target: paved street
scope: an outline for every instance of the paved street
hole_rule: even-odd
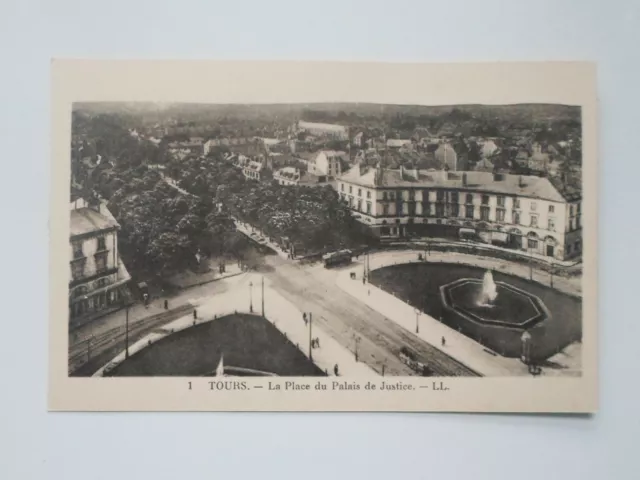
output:
[[[442,337],[446,337],[446,346],[441,349],[483,375],[494,376],[528,375],[527,367],[517,358],[507,358],[490,352],[482,345],[422,312],[418,317],[420,329],[416,336],[433,345],[439,345]],[[416,324],[416,317],[414,308],[389,293],[370,284],[361,284],[363,266],[357,263],[336,272],[334,278],[338,286],[353,297],[354,301],[365,304],[404,328],[413,332]],[[436,252],[429,256],[429,262],[457,262],[497,270],[514,275],[529,278],[529,268],[525,265],[521,265],[503,261],[499,262],[484,258],[455,253]],[[550,360],[551,368],[543,368],[543,375],[551,376],[579,374],[581,361],[581,343],[574,343]],[[418,251],[389,251],[372,254],[369,260],[370,269],[375,269],[390,265],[416,262]],[[578,295],[579,283],[568,280],[556,285],[559,290]],[[358,280],[352,280],[349,275],[353,271],[356,275]]]
[[[470,356],[471,362],[461,363],[434,346],[437,342],[436,337],[423,334],[416,336],[408,326],[410,320],[387,309],[376,308],[379,303],[369,297],[372,289],[378,299],[386,293],[360,285],[362,292],[355,293],[338,282],[341,269],[325,269],[321,264],[303,265],[291,260],[276,246],[272,246],[278,255],[265,257],[266,266],[264,274],[270,286],[296,309],[313,314],[314,325],[344,348],[354,354],[357,348],[360,361],[379,373],[403,376],[417,375],[399,359],[400,349],[407,347],[417,354],[420,361],[429,365],[438,376],[476,375],[481,371],[491,374],[522,373],[520,366],[510,362],[488,359],[483,355]],[[238,276],[183,290],[170,299],[171,308],[203,305],[210,299],[238,289],[247,284],[248,274]],[[524,277],[530,276],[539,283],[549,283],[549,274],[523,264],[456,253],[434,252],[429,257],[430,261],[451,261],[483,266]],[[120,311],[75,330],[70,334],[70,357],[78,357],[86,348],[84,339],[120,334],[124,324],[124,311]],[[393,251],[373,254],[370,267],[375,268],[396,262],[405,263],[417,256],[417,251]],[[164,312],[161,299],[147,307],[136,305],[130,310],[130,323]],[[555,278],[554,287],[569,294],[580,295],[580,278]],[[250,237],[250,226],[237,222],[238,229]],[[160,319],[152,323],[153,327],[176,319],[169,314],[164,322]],[[170,177],[164,177],[168,184],[184,193]],[[471,370],[468,366],[479,360],[481,370]],[[460,339],[461,344],[465,343],[473,342],[465,337]],[[458,332],[446,333],[450,336],[458,337]],[[368,297],[359,299],[359,295],[364,295],[365,289]]]
[[[320,264],[303,267],[276,257],[270,257],[269,262],[275,269],[267,275],[273,286],[284,297],[303,311],[312,312],[314,319],[314,323],[323,329],[345,347],[354,352],[357,340],[361,360],[380,373],[384,364],[386,372],[390,375],[417,375],[414,371],[400,361],[398,356],[402,347],[406,346],[416,352],[422,361],[429,364],[438,375],[475,375],[469,369],[369,307],[358,301],[338,287],[335,282],[337,271],[324,269]]]
[[[261,315],[262,302],[261,275],[253,273],[244,275],[233,288],[215,295],[191,299],[198,307],[198,322],[207,321],[215,321],[215,318],[237,313]],[[312,359],[317,366],[331,376],[335,375],[334,366],[338,365],[338,375],[360,378],[373,377],[379,375],[365,363],[355,359],[355,355],[317,326],[314,320],[311,332],[313,338],[317,338],[320,346],[312,350]],[[266,279],[264,292],[265,300],[265,316],[279,330],[309,358],[309,327],[303,320],[301,311],[272,288],[268,279]],[[194,319],[190,313],[150,331],[131,344],[129,350],[130,355],[166,336],[194,325]],[[109,360],[117,363],[124,359],[124,353],[121,349],[117,355],[112,356]],[[102,376],[102,367],[94,375]]]
[[[174,320],[182,315],[187,311],[191,312],[194,306],[204,299],[221,294],[230,290],[240,281],[243,275],[239,275],[214,281],[209,283],[182,290],[176,294],[166,297],[169,302],[169,311],[164,310],[164,298],[154,299],[147,308],[141,303],[133,304],[129,310],[129,321],[130,335],[141,335],[148,331]],[[86,362],[88,358],[96,357],[105,351],[110,351],[116,349],[117,345],[123,345],[126,319],[126,311],[123,309],[104,316],[74,329],[69,332],[69,367],[71,372]]]

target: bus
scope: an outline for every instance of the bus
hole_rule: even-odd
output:
[[[353,254],[351,250],[341,250],[334,252],[328,253],[322,256],[325,268],[328,268],[339,265],[346,265],[351,263],[352,261]]]

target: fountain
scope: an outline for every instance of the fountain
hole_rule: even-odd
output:
[[[440,287],[442,303],[445,309],[454,317],[461,318],[470,323],[522,329],[528,329],[549,317],[548,310],[540,298],[511,284],[500,281],[494,281],[492,270],[487,270],[482,279],[476,278],[461,278]]]
[[[496,285],[493,278],[492,272],[489,270],[487,270],[484,275],[482,283],[482,288],[479,296],[478,303],[479,306],[492,307],[496,299],[498,294]]]

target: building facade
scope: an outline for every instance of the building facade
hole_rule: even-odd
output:
[[[244,166],[242,170],[245,178],[260,181],[262,180],[263,173],[264,167],[263,162],[251,160],[249,160]]]
[[[118,234],[119,226],[104,204],[99,201],[89,202],[82,199],[78,199],[71,203],[70,214],[70,237],[69,252],[70,256],[69,313],[71,323],[84,323],[107,311],[119,308],[129,301],[129,286],[130,276],[118,254]]]
[[[312,160],[308,162],[308,172],[317,176],[325,176],[329,178],[338,178],[342,173],[342,162],[348,162],[348,156],[345,152],[329,150],[320,150]]]
[[[299,168],[288,166],[275,171],[272,178],[280,185],[287,186],[321,186],[327,183],[321,181],[321,177],[302,171]]]
[[[285,167],[275,171],[273,176],[274,180],[278,182],[278,184],[285,186],[291,186],[298,185],[302,177],[301,171],[294,167]]]
[[[484,172],[460,172],[434,171],[370,169],[356,166],[338,179],[335,185],[341,197],[351,208],[356,219],[381,238],[399,238],[416,235],[421,236],[459,238],[461,230],[473,233],[477,240],[562,260],[578,256],[582,253],[581,199],[564,197],[546,178]]]
[[[306,132],[307,133],[314,136],[325,137],[331,138],[337,140],[349,140],[349,131],[348,127],[342,125],[322,123],[299,121],[294,125],[293,130],[294,133]]]

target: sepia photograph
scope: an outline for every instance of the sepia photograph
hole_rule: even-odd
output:
[[[67,377],[107,383],[102,378],[207,378],[212,389],[250,389],[247,377],[267,377],[262,390],[309,390],[310,381],[274,383],[278,377],[328,380],[329,390],[359,390],[372,381],[382,390],[450,389],[441,379],[579,379],[583,374],[583,246],[589,239],[583,235],[583,106],[578,104],[537,102],[422,104],[360,102],[308,102],[234,103],[126,100],[71,102],[68,147],[69,222],[67,255]],[[417,388],[399,378],[423,381]]]

